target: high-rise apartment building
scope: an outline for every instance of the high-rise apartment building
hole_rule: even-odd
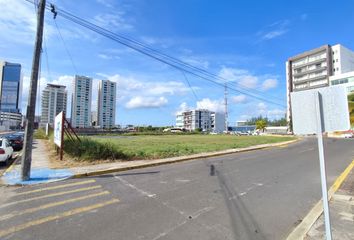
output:
[[[66,86],[59,85],[53,84],[47,84],[46,88],[42,91],[41,104],[41,124],[43,125],[49,123],[53,127],[55,116],[58,114],[63,110],[66,114],[67,104],[67,95]]]
[[[22,120],[21,107],[22,83],[21,69],[21,65],[16,63],[12,63],[1,61],[0,64],[0,124],[2,130],[6,130],[18,128],[21,124]]]
[[[116,93],[116,82],[114,82],[107,80],[101,80],[99,83],[98,89],[97,118],[97,125],[102,128],[113,128],[115,125]]]
[[[74,81],[73,85],[73,89],[71,109],[71,123],[72,127],[77,128],[86,128],[91,127],[91,110],[92,88],[92,78],[81,76],[76,75]]]
[[[289,58],[286,64],[287,94],[287,119],[289,123],[291,120],[291,108],[290,93],[294,91],[301,91],[316,88],[325,87],[330,85],[330,77],[342,74],[347,72],[354,71],[354,52],[346,48],[339,44],[333,46],[327,45],[302,53],[293,57]]]
[[[0,62],[0,101],[1,99],[0,106],[0,110],[3,112],[20,113],[21,103],[22,88],[21,65],[16,63]]]

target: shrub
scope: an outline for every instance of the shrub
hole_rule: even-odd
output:
[[[87,160],[89,161],[105,159],[105,160],[128,159],[129,157],[120,150],[116,146],[109,142],[99,142],[89,138],[81,138],[81,142],[77,141],[74,142],[68,139],[64,139],[64,152],[72,156],[76,157],[80,160]]]

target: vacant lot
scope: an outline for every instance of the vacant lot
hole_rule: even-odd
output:
[[[251,146],[268,143],[273,143],[291,140],[295,138],[286,136],[282,137],[272,136],[243,136],[221,135],[162,135],[158,136],[131,136],[127,137],[121,136],[100,136],[92,137],[90,139],[106,145],[112,146],[123,155],[125,159],[152,159],[186,155],[204,152],[216,151],[235,148],[239,148]]]

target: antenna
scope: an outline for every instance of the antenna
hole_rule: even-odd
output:
[[[225,121],[225,130],[227,134],[228,132],[228,103],[227,99],[228,93],[227,87],[227,83],[225,80],[224,89],[224,105]]]

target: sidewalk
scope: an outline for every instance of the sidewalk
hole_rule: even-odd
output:
[[[57,181],[69,178],[73,176],[72,170],[64,169],[51,169],[50,166],[49,157],[45,146],[45,142],[41,140],[34,140],[33,144],[32,153],[31,173],[31,177],[29,181],[21,181],[21,157],[18,157],[12,165],[5,172],[1,178],[1,183],[8,185],[28,185],[42,183]]]
[[[348,240],[354,240],[354,167],[342,185],[336,193],[335,193],[330,201],[330,215],[332,234],[333,239]],[[324,219],[323,213],[312,226],[304,240],[320,240],[325,239],[325,234]]]
[[[8,185],[23,185],[43,183],[61,180],[69,178],[97,175],[123,171],[134,169],[173,163],[202,158],[218,156],[228,154],[262,149],[272,147],[281,147],[298,141],[298,139],[289,141],[271,144],[264,144],[245,148],[233,149],[215,152],[203,153],[186,156],[167,158],[163,159],[147,160],[124,161],[108,163],[63,169],[52,169],[50,165],[48,154],[46,150],[45,143],[43,140],[35,140],[33,145],[32,156],[32,160],[31,179],[28,181],[21,181],[20,174],[21,167],[18,160],[4,174],[1,179],[1,183]]]

